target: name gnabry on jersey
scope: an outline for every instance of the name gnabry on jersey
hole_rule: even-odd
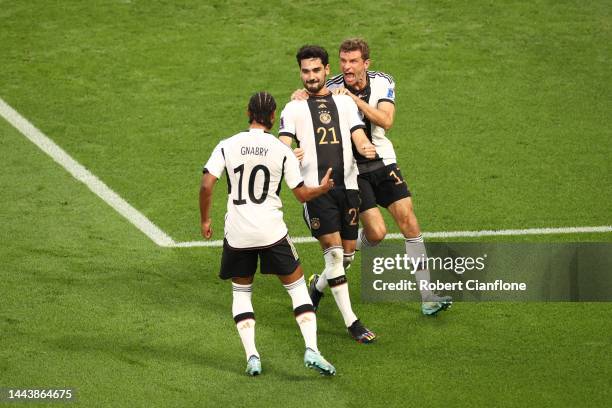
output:
[[[266,156],[269,150],[270,149],[259,146],[242,146],[240,150],[242,155],[251,155]]]
[[[225,238],[230,247],[239,249],[258,248],[269,246],[283,239],[288,233],[281,209],[282,203],[279,197],[282,178],[291,190],[304,183],[299,170],[299,163],[293,152],[283,143],[274,136],[259,129],[251,129],[223,140],[217,145],[204,168],[218,179],[227,168],[228,188],[227,213],[225,220]],[[267,226],[263,230],[262,225]]]

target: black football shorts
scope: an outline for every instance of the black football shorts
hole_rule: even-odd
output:
[[[386,208],[391,204],[401,199],[412,196],[396,163],[394,163],[373,171],[363,174],[359,174],[358,179],[359,190],[361,197],[361,201],[360,212],[363,212],[379,205]]]
[[[289,275],[294,272],[300,264],[297,252],[288,235],[279,241],[269,246],[260,248],[251,248],[243,249],[230,247],[226,239],[224,241],[220,273],[219,275],[221,279],[227,279],[237,277],[249,277],[254,275],[257,270],[258,258],[260,262],[260,270],[262,274]]]
[[[343,240],[356,240],[358,234],[359,214],[360,198],[358,190],[349,190],[342,188],[334,188],[327,193],[305,203],[304,208],[304,218],[311,231],[312,236],[317,238],[323,235],[332,233],[339,232]]]

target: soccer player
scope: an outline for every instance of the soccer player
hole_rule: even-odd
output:
[[[357,105],[365,122],[367,137],[376,147],[376,155],[374,159],[364,157],[357,152],[355,154],[359,171],[358,183],[361,196],[360,217],[363,227],[359,232],[357,249],[376,246],[386,236],[386,226],[378,206],[384,207],[389,211],[405,238],[405,252],[410,258],[426,257],[426,251],[418,222],[413,209],[411,194],[396,162],[396,155],[391,141],[386,137],[386,133],[393,125],[395,113],[395,84],[393,78],[385,73],[368,70],[370,63],[369,46],[362,38],[351,38],[342,42],[339,48],[340,66],[342,73],[327,80],[327,87],[335,93],[349,96]],[[450,307],[453,299],[447,296],[441,297],[429,290],[421,290],[422,306],[422,314],[433,315]],[[415,273],[417,282],[430,282],[430,274],[426,263],[421,263]],[[311,284],[310,292],[318,290]]]
[[[322,47],[309,45],[301,47],[296,56],[300,69],[301,79],[308,92],[308,99],[290,101],[282,112],[278,138],[289,146],[296,140],[300,152],[302,176],[308,184],[319,184],[328,168],[333,168],[335,187],[328,193],[306,203],[304,215],[313,236],[317,238],[324,252],[325,268],[319,279],[329,285],[349,333],[358,342],[367,343],[375,340],[375,334],[363,325],[352,310],[347,281],[343,264],[343,253],[354,252],[358,233],[359,199],[357,180],[357,169],[352,149],[351,139],[363,157],[375,157],[375,149],[365,135],[364,124],[359,117],[357,107],[348,96],[332,94],[325,86],[325,80],[329,72],[328,54]],[[312,298],[314,306],[318,306],[320,298]]]
[[[306,347],[304,362],[307,367],[317,369],[322,375],[335,375],[336,370],[320,353],[317,346],[317,327],[314,309],[307,290],[297,253],[289,237],[281,209],[282,205],[279,196],[282,178],[300,202],[305,202],[326,193],[332,188],[331,169],[327,169],[317,187],[306,187],[300,173],[298,161],[291,150],[270,133],[275,118],[276,102],[268,92],[259,92],[252,96],[248,104],[249,129],[222,141],[217,145],[204,168],[200,192],[201,231],[204,238],[210,239],[212,235],[210,212],[214,185],[226,169],[228,188],[227,212],[225,219],[225,235],[220,272],[221,279],[232,279],[233,296],[232,313],[246,353],[247,363],[246,373],[253,376],[260,374],[262,370],[260,357],[255,344],[255,317],[251,300],[252,286],[259,258],[262,274],[277,274],[291,298],[295,317],[305,342]]]

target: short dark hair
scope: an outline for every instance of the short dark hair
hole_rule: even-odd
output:
[[[341,44],[339,48],[339,52],[360,51],[363,61],[370,59],[370,52],[369,47],[367,43],[364,39],[360,38],[351,38],[344,40]]]
[[[327,51],[322,47],[314,45],[303,45],[298,51],[296,55],[297,62],[300,67],[301,65],[301,61],[305,59],[317,58],[321,60],[321,61],[324,66],[328,65],[329,61],[329,57]]]
[[[271,130],[273,125],[272,120],[272,115],[276,109],[276,103],[274,97],[269,93],[265,91],[255,93],[250,99],[248,106],[249,124],[255,122],[260,124]]]

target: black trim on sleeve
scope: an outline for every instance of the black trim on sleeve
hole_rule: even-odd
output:
[[[208,169],[205,167],[204,166],[202,173],[205,174],[210,173]]]
[[[247,313],[242,313],[235,316],[234,315],[234,320],[236,324],[244,320],[251,319],[255,320],[255,316],[253,312],[245,312]]]
[[[384,99],[380,99],[379,98],[378,103],[383,102],[387,102],[391,103],[395,105],[395,101],[390,99],[382,98]]]
[[[296,135],[293,134],[289,132],[279,132],[279,137],[282,136],[286,136],[290,137],[294,139],[296,139]]]
[[[281,188],[284,176],[285,167],[286,159],[287,161],[287,156],[284,156],[282,164],[281,173],[281,175],[276,192],[276,196],[280,196]]]
[[[296,187],[293,188],[295,189],[300,187],[304,185],[304,181],[300,182]]]
[[[231,194],[232,188],[229,175],[229,171],[226,171],[226,178],[227,188],[228,194]],[[221,148],[221,152],[224,159],[225,160],[226,160],[224,150],[225,149]],[[227,167],[227,162],[226,165]]]
[[[365,131],[366,127],[366,126],[362,124],[358,125],[357,125],[351,128],[350,131],[351,135],[355,130],[360,129],[364,129]]]

